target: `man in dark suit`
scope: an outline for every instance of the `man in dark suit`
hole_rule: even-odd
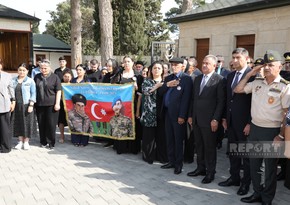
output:
[[[208,55],[203,59],[202,68],[203,75],[197,76],[194,82],[192,98],[189,112],[191,116],[188,120],[188,123],[193,126],[197,156],[197,169],[194,171],[187,174],[189,176],[206,175],[202,181],[205,184],[210,183],[214,180],[216,165],[216,132],[221,121],[225,104],[225,85],[224,78],[216,73],[215,70],[217,63],[217,58],[213,55]]]
[[[250,129],[251,117],[251,94],[239,93],[234,93],[233,90],[238,83],[247,73],[251,71],[251,68],[247,66],[247,61],[249,57],[249,54],[247,50],[243,48],[236,48],[232,53],[232,61],[235,71],[229,74],[227,78],[226,91],[227,96],[226,111],[226,119],[223,119],[223,125],[226,130],[228,130],[228,144],[233,143],[246,142],[249,134]],[[243,158],[233,155],[230,153],[229,157],[230,161],[230,177],[225,181],[219,183],[219,186],[237,186],[241,185],[237,193],[239,195],[244,195],[248,193],[251,180],[250,175],[249,158]],[[243,160],[243,167],[244,171],[242,180],[240,177],[240,173],[242,162]],[[254,80],[253,76],[249,81],[249,82]]]
[[[227,78],[227,76],[231,71],[224,67],[224,57],[221,55],[216,55],[217,59],[216,72],[218,74],[224,77],[225,78]]]
[[[188,111],[189,106],[191,97],[192,89],[192,81],[191,77],[181,71],[185,70],[184,69],[183,59],[175,57],[170,60],[171,65],[173,73],[165,78],[163,86],[159,90],[160,94],[164,96],[163,107],[164,112],[165,110],[165,125],[167,141],[167,147],[168,161],[170,162],[160,167],[164,169],[174,168],[174,174],[179,174],[182,172],[183,160],[183,143],[186,132],[186,123]]]

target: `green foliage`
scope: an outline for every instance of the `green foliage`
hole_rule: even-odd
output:
[[[58,4],[56,11],[48,11],[51,16],[51,20],[46,24],[46,30],[44,33],[53,35],[56,38],[64,42],[69,45],[71,45],[71,11],[70,0],[67,0]],[[96,44],[94,40],[93,21],[94,21],[93,16],[94,9],[92,8],[93,0],[83,0],[81,2],[82,24],[83,24],[82,29],[82,53],[85,55],[95,55],[97,51]]]
[[[113,18],[113,33],[114,55],[120,55],[131,54],[140,56],[143,55],[149,55],[151,50],[151,41],[163,41],[169,39],[168,28],[167,23],[163,21],[163,17],[160,11],[161,7],[161,2],[164,0],[148,0],[140,1],[136,0],[132,1],[133,0],[128,1],[112,0]],[[95,32],[95,40],[99,48],[100,44],[100,35],[99,14],[97,4],[98,0],[94,0],[95,2],[95,9],[94,16],[95,22],[94,26]],[[143,1],[144,7],[142,4]]]
[[[146,19],[145,24],[145,34],[147,35],[148,39],[148,43],[144,52],[145,55],[149,55],[151,51],[151,45],[153,41],[164,41],[168,39],[169,39],[169,35],[168,24],[164,21],[163,20],[163,16],[161,12],[160,13],[161,7],[161,5],[162,1],[160,0],[144,0],[145,10],[145,15]]]
[[[35,22],[37,21],[33,22],[32,23],[32,33],[39,34],[40,33],[39,28],[39,22]]]
[[[143,53],[147,44],[147,39],[145,33],[145,26],[144,28],[145,20],[145,11],[144,0],[121,0],[121,9],[119,21],[120,37],[120,51],[122,55],[129,54],[134,54],[138,55]]]

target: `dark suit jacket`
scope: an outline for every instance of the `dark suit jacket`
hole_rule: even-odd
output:
[[[251,94],[239,93],[234,93],[232,96],[232,90],[231,86],[233,82],[236,72],[235,70],[228,75],[227,79],[227,83],[226,87],[227,91],[226,115],[226,117],[228,126],[233,126],[236,128],[243,130],[246,125],[247,124],[251,122],[251,116],[250,112],[251,106]],[[240,79],[243,79],[245,75],[249,72],[250,72],[251,68],[248,67],[243,74],[242,78]],[[254,81],[254,77],[251,77],[248,82]]]
[[[214,119],[220,122],[223,115],[225,103],[225,81],[223,77],[217,73],[213,73],[211,77],[208,81],[203,90],[201,94],[199,95],[201,80],[202,82],[203,75],[197,76],[194,82],[193,91],[190,108],[190,114],[193,119],[193,124],[196,124],[201,127],[211,127],[211,121]]]
[[[188,111],[191,97],[192,89],[192,80],[190,76],[184,73],[181,73],[179,77],[180,78],[178,86],[173,88],[172,92],[170,94],[170,100],[169,104],[167,108],[167,111],[171,118],[177,121],[178,117],[185,119],[187,119],[188,115]],[[163,86],[159,88],[159,94],[161,94],[165,99],[166,92],[167,92],[169,88],[167,87],[166,83],[174,79],[174,74],[171,74],[165,78]],[[163,103],[162,109],[164,110],[164,105]]]
[[[220,75],[223,76],[226,80],[228,75],[228,74],[232,72],[231,71],[223,67],[222,66]]]

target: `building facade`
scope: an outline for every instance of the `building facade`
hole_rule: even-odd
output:
[[[251,56],[255,59],[263,56],[266,50],[271,49],[279,51],[282,55],[285,51],[290,51],[290,0],[270,0],[266,1],[258,0],[215,0],[213,3],[205,5],[187,13],[179,15],[168,20],[169,22],[178,24],[180,32],[179,37],[179,56],[197,56],[200,65],[204,56],[208,54],[219,54],[224,56],[226,62],[229,62],[232,50],[237,47],[243,47],[249,50]]]

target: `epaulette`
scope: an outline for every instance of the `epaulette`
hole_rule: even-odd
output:
[[[290,82],[286,80],[283,78],[281,78],[280,81],[282,83],[286,84],[286,85],[290,84]]]
[[[256,77],[255,80],[264,80],[264,78],[262,77]]]

